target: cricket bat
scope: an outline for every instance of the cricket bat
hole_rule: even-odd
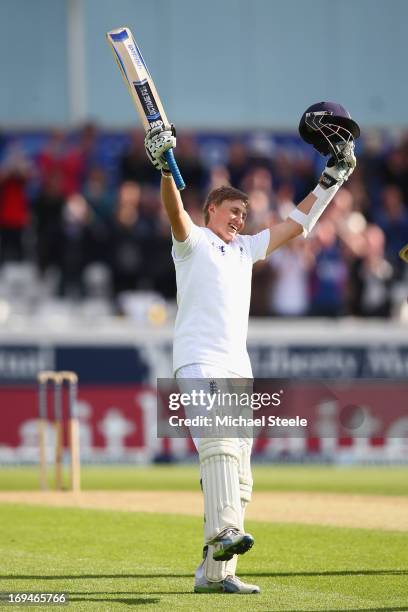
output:
[[[163,125],[170,125],[151,76],[136,42],[129,28],[123,27],[108,32],[106,36],[135,106],[141,119],[145,132],[152,128]],[[173,150],[169,149],[164,156],[168,164],[178,190],[184,189],[185,185],[174,156]]]

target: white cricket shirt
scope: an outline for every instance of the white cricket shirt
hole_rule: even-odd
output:
[[[175,373],[180,367],[195,363],[210,364],[230,371],[244,377],[252,377],[252,370],[246,346],[251,289],[252,267],[255,262],[265,258],[270,236],[269,228],[253,236],[237,235],[228,245],[208,228],[202,228],[193,224],[190,233],[185,242],[177,242],[173,236],[173,245],[172,254],[176,270],[178,310],[176,320],[173,353],[173,365]]]

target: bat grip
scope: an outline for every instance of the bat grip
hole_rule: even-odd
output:
[[[185,187],[185,183],[182,177],[179,169],[176,162],[173,151],[170,149],[163,154],[169,166],[172,175],[177,187],[181,192]]]

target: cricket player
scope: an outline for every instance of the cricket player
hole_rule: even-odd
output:
[[[250,205],[246,194],[228,185],[214,190],[208,195],[204,208],[205,228],[195,225],[187,213],[163,155],[176,145],[174,126],[156,127],[147,132],[145,140],[146,153],[153,164],[161,173],[161,198],[172,228],[173,243],[172,254],[176,270],[178,302],[174,341],[174,371],[180,387],[184,389],[182,380],[205,379],[211,384],[214,379],[253,378],[246,346],[250,300],[252,266],[299,235],[307,236],[344,181],[349,178],[356,164],[352,131],[343,127],[350,115],[338,104],[328,108],[315,105],[306,118],[320,145],[330,143],[331,156],[316,187],[284,221],[251,236],[242,234]],[[252,440],[248,438],[203,438],[194,440],[199,454],[205,518],[203,560],[196,572],[194,591],[200,593],[259,593],[259,586],[244,583],[235,575],[238,555],[245,553],[253,546],[254,538],[244,530],[244,515],[246,504],[251,500],[252,482],[250,459]],[[337,117],[342,125],[338,130]]]

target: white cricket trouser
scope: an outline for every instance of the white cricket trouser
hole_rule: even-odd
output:
[[[221,581],[228,575],[235,575],[237,556],[227,562],[214,561],[212,557],[213,547],[210,542],[226,529],[233,528],[243,531],[244,516],[246,504],[250,501],[252,490],[252,477],[250,465],[250,456],[253,441],[251,437],[242,438],[192,437],[200,457],[200,466],[201,480],[204,499],[205,523],[205,544],[209,545],[204,567],[207,581]],[[203,379],[201,387],[206,393],[211,392],[211,380],[227,379],[242,378],[227,370],[205,364],[191,364],[181,368],[175,373],[180,391],[188,394],[193,390],[199,391],[197,379]],[[201,411],[196,407],[189,411],[186,407],[185,412],[187,417],[194,416]],[[206,414],[206,408],[202,407],[201,414]],[[226,388],[226,392],[231,392],[231,388]]]
[[[209,384],[212,379],[238,379],[243,378],[236,374],[224,369],[205,364],[201,364],[197,363],[181,367],[176,371],[176,377],[180,391],[188,393],[194,390],[198,391],[200,390],[197,386],[197,379],[203,379],[203,383],[208,380],[208,385],[204,384],[202,388],[206,393],[210,393],[211,389]],[[207,410],[205,406],[198,407],[186,406],[184,410],[187,418],[193,417],[197,415],[208,416]],[[193,436],[193,440],[198,452],[199,448],[200,439]],[[226,391],[231,391],[231,389],[226,389]],[[191,432],[193,434],[194,430]]]

